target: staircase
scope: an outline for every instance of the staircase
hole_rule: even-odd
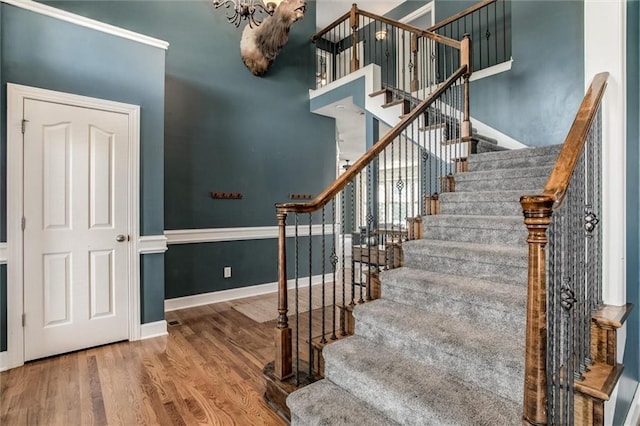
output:
[[[354,313],[356,320],[355,335],[327,346],[324,350],[325,378],[293,393],[287,399],[293,425],[476,425],[481,424],[496,425],[521,424],[525,351],[524,343],[527,266],[526,229],[523,224],[519,199],[523,194],[540,192],[560,147],[549,147],[475,154],[469,157],[468,172],[455,175],[456,192],[440,194],[440,215],[423,217],[424,239],[403,243],[404,267],[381,273],[382,299],[356,306]]]

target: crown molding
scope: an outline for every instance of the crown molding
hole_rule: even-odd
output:
[[[43,15],[105,33],[155,47],[167,50],[169,46],[168,42],[118,27],[85,17],[30,0],[0,0],[0,2]]]

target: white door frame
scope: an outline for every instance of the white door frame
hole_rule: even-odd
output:
[[[24,243],[21,222],[23,215],[24,188],[23,169],[23,136],[22,131],[23,105],[25,99],[57,103],[84,108],[89,108],[124,114],[128,116],[129,126],[129,164],[128,195],[129,209],[127,218],[130,240],[128,251],[129,268],[128,273],[129,305],[128,309],[129,323],[129,340],[138,340],[140,336],[140,263],[138,250],[140,209],[139,183],[140,133],[140,106],[133,105],[8,83],[7,88],[7,352],[4,360],[6,365],[0,365],[0,371],[24,364],[24,337],[22,323],[22,316],[24,311],[23,254]]]

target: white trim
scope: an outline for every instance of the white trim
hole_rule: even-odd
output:
[[[140,328],[140,340],[142,340],[162,336],[168,335],[167,324],[166,320],[162,320],[154,322],[142,324]]]
[[[434,1],[430,1],[430,2],[423,6],[410,13],[399,20],[399,22],[403,23],[407,23],[424,15],[431,12],[431,22],[429,26],[433,26],[435,23],[435,12]]]
[[[628,413],[626,419],[624,423],[625,426],[635,426],[640,424],[640,385],[636,389],[635,395],[633,399]]]
[[[309,89],[309,98],[310,100],[325,94],[344,85],[352,82],[360,78],[365,78],[365,99],[369,98],[368,94],[378,91],[381,86],[380,80],[381,70],[380,66],[375,64],[370,64],[356,71],[331,82],[317,89]]]
[[[60,20],[105,33],[162,49],[167,50],[169,46],[168,42],[118,27],[52,7],[44,4],[29,0],[0,0],[0,2],[5,3],[23,9]]]
[[[2,264],[6,264],[7,262],[7,243],[0,243],[0,265]]]
[[[129,124],[129,164],[128,201],[129,205],[128,220],[129,234],[132,238],[129,247],[129,340],[137,340],[140,336],[140,258],[138,250],[140,207],[140,181],[139,177],[140,159],[140,106],[82,96],[8,83],[7,88],[7,278],[7,343],[6,368],[12,368],[24,364],[23,331],[21,319],[24,308],[23,302],[23,234],[21,228],[21,223],[23,200],[23,160],[21,123],[23,116],[23,104],[25,99],[30,99],[109,111],[127,115]]]
[[[0,352],[0,372],[2,372],[7,370],[10,368],[8,364],[8,352],[4,351],[5,352]]]
[[[278,292],[278,282],[273,282],[264,284],[200,294],[170,299],[165,299],[165,312],[222,302]],[[313,285],[322,284],[323,275],[314,275],[311,280]],[[287,281],[288,289],[295,288],[295,278]],[[331,282],[333,278],[332,274],[325,274],[324,278],[325,282]],[[308,286],[308,277],[303,278],[299,278],[298,282]]]
[[[169,230],[164,231],[169,245],[176,244],[204,243],[249,240],[278,238],[278,226],[265,226],[263,227],[245,227],[223,228],[197,229]],[[298,236],[303,237],[309,235],[309,229],[308,225],[300,225],[298,231]],[[315,236],[322,235],[322,225],[312,225],[311,235]],[[295,226],[291,225],[286,227],[286,232],[287,236],[293,236],[295,231]],[[324,224],[324,230],[326,235],[332,234],[332,224]]]
[[[626,138],[626,2],[593,0],[586,0],[584,4],[584,12],[585,88],[589,86],[595,74],[605,71],[610,73],[602,107],[602,126],[604,150],[602,155],[603,167],[602,173],[603,177],[602,223],[603,227],[603,298],[605,303],[620,306],[626,302]]]
[[[151,236],[140,236],[138,244],[138,251],[140,254],[163,253],[167,251],[167,237],[163,235],[153,235]]]
[[[479,71],[476,71],[472,73],[469,79],[471,81],[475,81],[504,72],[511,70],[513,62],[513,58],[506,61],[483,69]]]

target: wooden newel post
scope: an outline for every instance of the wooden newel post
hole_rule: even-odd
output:
[[[461,42],[460,58],[461,66],[466,66],[467,70],[463,77],[464,81],[463,119],[461,131],[462,140],[470,140],[472,133],[472,128],[470,120],[469,93],[469,78],[472,72],[472,64],[471,41],[470,34],[465,34]]]
[[[280,380],[284,380],[292,375],[292,331],[288,324],[288,318],[287,316],[288,308],[286,252],[286,220],[287,214],[282,212],[277,212],[278,226],[278,290],[279,294],[278,303],[278,311],[277,326],[275,330],[275,376]]]
[[[350,25],[352,29],[352,57],[351,61],[350,72],[354,72],[359,69],[358,46],[358,37],[359,19],[359,15],[357,5],[354,3],[352,6],[350,13]]]
[[[550,224],[554,199],[550,196],[523,196],[520,201],[524,215],[524,222],[528,230],[528,274],[526,328],[526,345],[523,408],[523,424],[540,425],[547,425],[547,378],[546,363],[547,331],[546,294],[546,258],[547,230]]]

